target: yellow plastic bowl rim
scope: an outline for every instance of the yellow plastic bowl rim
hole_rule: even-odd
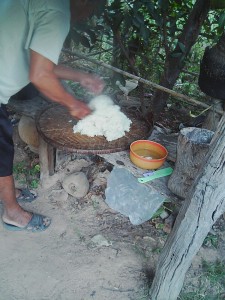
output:
[[[142,160],[146,162],[159,162],[165,160],[168,155],[168,152],[166,148],[160,144],[156,142],[147,140],[138,140],[133,142],[132,142],[130,146],[130,150],[135,157]],[[144,158],[141,157],[132,150],[132,146],[136,144],[140,144],[144,142],[147,142],[149,144],[153,144],[157,146],[166,153],[165,156],[159,159],[149,159],[151,160]]]

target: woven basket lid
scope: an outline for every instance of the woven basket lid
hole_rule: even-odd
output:
[[[104,136],[99,136],[91,137],[73,132],[73,127],[79,120],[73,119],[65,107],[58,105],[52,105],[42,110],[37,114],[36,119],[37,130],[44,140],[51,145],[59,149],[74,152],[88,154],[100,154],[116,152],[126,150],[133,141],[140,139],[146,139],[150,131],[149,125],[143,120],[131,113],[125,112],[128,118],[130,118],[132,122],[130,131],[125,134],[125,136],[114,141],[108,142]]]

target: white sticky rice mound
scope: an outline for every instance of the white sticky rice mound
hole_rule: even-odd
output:
[[[90,101],[89,106],[94,112],[78,122],[73,128],[74,133],[78,133],[87,135],[91,137],[98,136],[105,136],[108,141],[112,141],[122,137],[125,135],[125,132],[129,132],[131,123],[132,123],[130,119],[128,119],[126,115],[120,111],[120,107],[114,104],[111,98],[105,95],[101,95],[94,98]]]

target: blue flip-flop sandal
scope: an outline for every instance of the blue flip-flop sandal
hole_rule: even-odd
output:
[[[4,228],[11,231],[23,231],[40,232],[45,230],[50,226],[51,222],[51,219],[48,217],[41,215],[37,214],[33,214],[31,219],[28,224],[24,227],[20,227],[3,222]]]
[[[34,192],[29,190],[28,188],[23,188],[25,189],[19,189],[20,193],[20,195],[16,198],[17,202],[30,202],[34,201],[37,197],[37,196]]]

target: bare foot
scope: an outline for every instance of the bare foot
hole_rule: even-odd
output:
[[[21,192],[21,190],[16,188],[15,190],[16,196],[16,198],[20,196]]]
[[[32,213],[28,212],[24,210],[18,205],[19,206],[15,209],[11,210],[5,210],[2,217],[3,222],[8,223],[6,224],[14,225],[18,227],[25,227],[30,221],[32,217]]]

